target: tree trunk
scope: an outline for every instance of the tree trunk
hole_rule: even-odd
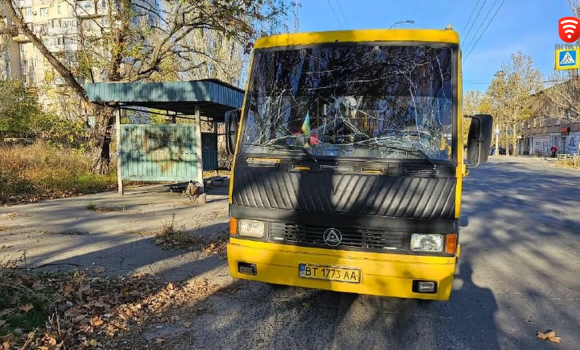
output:
[[[95,125],[91,133],[90,138],[91,149],[93,150],[92,172],[95,174],[108,174],[111,160],[110,153],[111,135],[111,131],[114,124],[114,117],[112,108],[95,105],[93,114],[95,118]]]
[[[517,127],[515,123],[512,128],[512,142],[513,152],[513,156],[516,156],[520,154],[518,152],[517,149],[518,144],[517,146],[518,141],[516,131],[517,133]]]

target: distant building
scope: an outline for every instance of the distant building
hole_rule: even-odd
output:
[[[79,54],[83,49],[83,37],[85,44],[89,44],[87,38],[98,38],[118,26],[118,20],[111,21],[115,16],[115,9],[119,8],[120,4],[119,0],[86,0],[69,2],[58,0],[14,0],[16,7],[21,11],[24,21],[43,42],[48,50],[52,53],[76,75],[78,83],[85,84],[79,73],[80,63]],[[64,96],[63,89],[66,85],[65,81],[52,67],[40,52],[31,42],[14,24],[6,14],[5,8],[0,3],[0,17],[11,31],[11,37],[3,43],[6,47],[6,51],[0,56],[0,77],[21,80],[27,87],[38,91],[39,102],[47,110],[56,109],[64,104],[71,104],[71,96]],[[155,0],[143,0],[135,3],[142,8],[147,8],[154,12],[159,11],[159,6]],[[155,16],[150,15],[147,20],[153,25]],[[110,57],[110,52],[103,50],[104,57]],[[80,100],[72,104],[81,107]],[[100,78],[98,73],[95,77],[98,82]]]
[[[518,153],[525,155],[538,155],[542,156],[550,154],[550,149],[553,145],[557,146],[559,154],[579,154],[580,132],[580,117],[571,110],[567,109],[557,108],[552,101],[546,94],[547,89],[534,95],[530,119],[525,122],[523,128],[523,133],[520,137]],[[570,82],[566,82],[562,84],[567,84]]]

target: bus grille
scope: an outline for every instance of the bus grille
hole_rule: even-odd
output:
[[[326,248],[351,248],[365,250],[394,251],[401,251],[404,247],[404,240],[405,234],[401,232],[389,232],[335,227],[340,231],[342,238],[341,243],[336,246],[330,246],[324,242],[324,234],[328,227],[321,227],[310,225],[276,223],[270,223],[270,240],[280,243]]]

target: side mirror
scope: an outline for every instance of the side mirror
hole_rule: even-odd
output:
[[[467,160],[474,168],[483,163],[487,162],[492,137],[493,123],[493,116],[481,114],[479,115],[469,116],[472,118],[467,141]]]
[[[238,133],[239,121],[241,110],[237,109],[230,111],[226,112],[225,117],[225,135],[226,151],[228,155],[232,155],[235,153],[235,149],[237,140]]]

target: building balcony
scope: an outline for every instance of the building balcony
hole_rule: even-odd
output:
[[[108,8],[104,7],[98,7],[100,8],[95,7],[95,2],[83,0],[76,3],[75,10],[77,15],[82,18],[100,17],[104,16],[108,14]]]
[[[65,52],[75,52],[79,50],[79,45],[76,43],[57,44],[53,43],[48,43],[47,45],[46,43],[46,47],[50,52],[54,53]]]
[[[74,35],[79,34],[79,31],[77,26],[71,26],[67,27],[54,27],[56,28],[48,27],[47,30],[47,35]]]
[[[32,0],[18,0],[14,2],[16,7],[18,8],[31,7],[32,7]]]
[[[14,42],[21,43],[26,43],[30,42],[30,40],[27,36],[23,34],[19,34],[19,35],[12,37],[12,39]]]
[[[12,28],[12,39],[14,42],[21,43],[25,43],[30,42],[30,39],[25,35],[23,31],[20,30],[16,27]]]

